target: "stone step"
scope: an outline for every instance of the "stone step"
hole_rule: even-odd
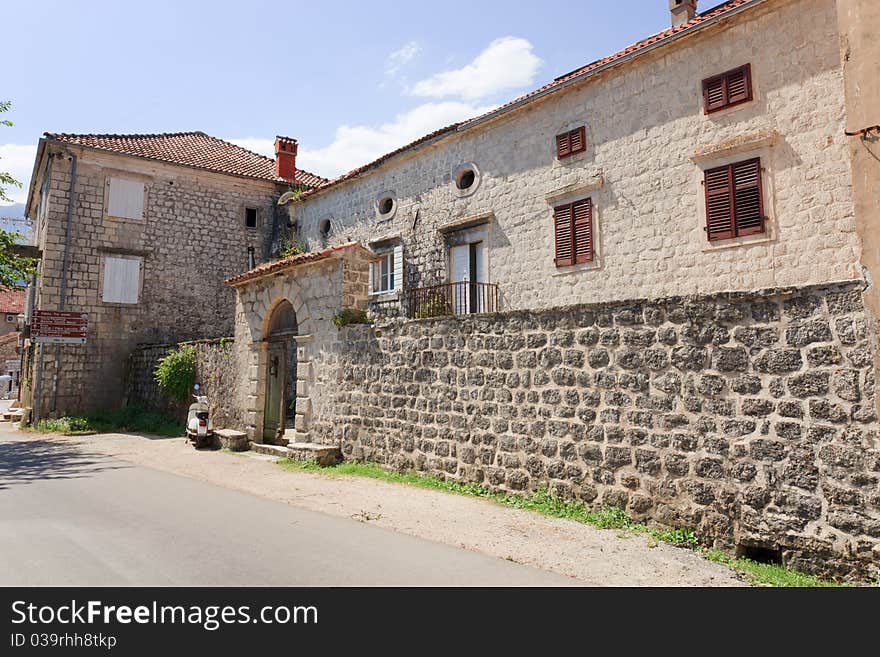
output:
[[[237,430],[229,429],[217,429],[215,433],[220,443],[220,447],[236,452],[247,451],[250,447],[249,442],[245,433]]]
[[[328,466],[336,464],[342,461],[342,453],[340,447],[331,445],[325,445],[314,443],[288,443],[287,450],[290,458],[298,460],[312,461],[322,466]]]
[[[261,443],[256,443],[251,441],[249,444],[251,450],[258,453],[274,456],[278,458],[289,458],[288,450],[286,447]]]

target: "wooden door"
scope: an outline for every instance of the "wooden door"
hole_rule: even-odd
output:
[[[286,353],[285,342],[269,342],[266,370],[266,379],[263,438],[265,442],[273,443],[279,428],[283,430],[283,419],[284,389],[286,361]]]

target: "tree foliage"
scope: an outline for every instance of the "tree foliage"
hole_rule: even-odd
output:
[[[16,242],[16,233],[11,232],[0,229],[0,288],[12,287],[29,277],[35,269],[36,263],[35,259],[19,256],[13,249]],[[0,203],[11,203],[12,199],[8,195],[6,188],[10,186],[21,187],[21,183],[14,178],[8,173],[0,171]],[[8,111],[11,105],[10,101],[0,101],[0,113]],[[11,121],[4,119],[0,121],[1,126],[9,127],[13,125]]]

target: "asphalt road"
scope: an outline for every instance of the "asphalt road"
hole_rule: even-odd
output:
[[[363,522],[329,516],[95,454],[63,444],[21,434],[0,423],[0,586],[235,586],[239,585],[314,586],[411,585],[448,586],[552,586],[576,584],[573,580],[503,560],[393,532]]]

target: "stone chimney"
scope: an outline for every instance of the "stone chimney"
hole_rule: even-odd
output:
[[[290,182],[294,182],[296,173],[297,140],[291,138],[282,136],[276,136],[275,145],[275,153],[276,175]]]
[[[669,0],[669,4],[671,13],[672,27],[676,27],[689,21],[696,16],[697,4],[697,0]]]

